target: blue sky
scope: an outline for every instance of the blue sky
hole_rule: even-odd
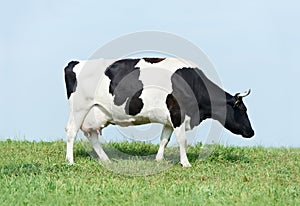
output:
[[[51,1],[29,1],[7,1],[2,3],[0,10],[0,21],[1,25],[0,40],[0,139],[11,138],[48,141],[65,137],[64,129],[68,116],[69,109],[66,98],[63,77],[63,69],[67,62],[74,59],[87,59],[99,48],[110,41],[125,34],[150,30],[168,32],[178,35],[192,42],[204,51],[212,61],[226,90],[233,94],[251,88],[253,93],[245,100],[256,135],[252,140],[246,140],[225,131],[222,136],[222,143],[240,145],[287,146],[300,147],[299,107],[300,69],[300,29],[299,25],[300,15],[300,4],[296,1],[222,1],[218,0],[206,1],[150,1],[146,3],[142,1],[63,1],[55,3]]]

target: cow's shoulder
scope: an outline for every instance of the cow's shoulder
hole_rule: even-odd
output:
[[[172,88],[172,92],[168,96],[166,103],[171,115],[171,119],[174,127],[177,127],[183,123],[186,115],[190,117],[190,124],[191,128],[199,124],[203,120],[201,117],[204,108],[203,103],[210,105],[209,95],[208,92],[207,87],[210,86],[210,82],[208,82],[206,77],[202,71],[196,67],[184,67],[176,70],[173,74],[171,78]]]

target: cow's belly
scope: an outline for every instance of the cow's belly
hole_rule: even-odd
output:
[[[85,132],[95,131],[100,130],[109,124],[112,124],[121,126],[125,126],[138,125],[152,123],[160,123],[166,125],[171,125],[170,115],[165,102],[168,92],[164,90],[160,90],[156,88],[148,88],[142,92],[141,96],[140,96],[144,104],[141,112],[134,116],[126,114],[125,110],[125,106],[126,102],[121,106],[117,106],[113,103],[113,99],[108,96],[105,99],[102,92],[102,95],[101,95],[104,101],[100,101],[99,97],[96,105],[90,110],[85,119],[82,125],[81,129]],[[109,97],[111,101],[107,101]]]
[[[111,97],[110,101],[98,101],[96,105],[89,111],[83,123],[81,128],[84,132],[99,131],[103,128],[110,124],[126,127],[126,126],[139,125],[151,123],[159,123],[164,125],[168,125],[172,127],[172,125],[169,111],[166,104],[166,98],[169,92],[164,90],[158,90],[154,88],[145,90],[141,95],[144,105],[140,113],[134,116],[126,114],[125,109],[125,102],[122,106],[117,106],[113,104],[113,100]],[[186,131],[191,129],[189,121],[190,121],[190,117],[186,116],[184,122]]]

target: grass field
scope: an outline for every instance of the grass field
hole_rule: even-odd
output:
[[[159,205],[300,205],[300,149],[267,149],[259,147],[251,148],[225,147],[217,146],[208,158],[198,158],[198,154],[201,153],[201,146],[188,147],[188,155],[193,168],[184,169],[176,161],[177,156],[165,163],[157,163],[151,158],[156,152],[158,147],[153,145],[133,143],[116,143],[108,146],[129,155],[147,155],[144,160],[125,159],[113,164],[115,168],[111,171],[110,166],[101,165],[87,153],[86,144],[78,142],[75,145],[75,166],[69,166],[64,162],[65,152],[65,142],[38,143],[14,141],[9,141],[0,142],[0,205]],[[128,169],[141,168],[142,164],[146,168],[159,166],[166,167],[157,174],[136,176],[140,173],[130,173],[131,176],[117,174],[118,168],[122,171]],[[171,151],[168,157],[172,157]]]

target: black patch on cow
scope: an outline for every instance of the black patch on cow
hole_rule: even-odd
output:
[[[166,59],[164,58],[142,58],[147,62],[153,64],[154,63],[158,63]]]
[[[171,77],[172,86],[173,92],[167,96],[166,103],[170,113],[172,123],[174,127],[178,127],[183,123],[185,115],[187,115],[191,118],[190,123],[191,128],[200,124],[200,122],[207,118],[211,117],[211,104],[207,87],[213,83],[206,77],[202,71],[197,68],[183,68],[177,70]]]
[[[184,117],[181,116],[182,114],[180,110],[180,107],[177,101],[173,95],[172,94],[168,94],[166,100],[167,107],[170,112],[170,115],[172,123],[174,128],[178,127],[182,124]]]
[[[68,64],[64,69],[65,77],[65,81],[67,93],[68,100],[69,99],[72,93],[75,92],[77,84],[76,75],[73,69],[79,62],[80,61],[72,61],[68,63]]]
[[[138,97],[141,95],[142,91],[143,90],[141,90],[137,92],[133,97],[129,98],[125,106],[125,110],[127,114],[131,115],[135,115],[139,113],[142,109],[144,104],[143,103],[142,99]]]
[[[109,77],[110,80],[109,91],[114,97],[114,104],[118,106],[123,105],[127,99],[125,107],[125,113],[131,115],[135,115],[139,113],[142,109],[144,105],[142,99],[138,97],[141,95],[143,88],[143,83],[139,80],[140,72],[140,68],[135,66],[139,61],[141,59],[123,59],[115,62],[108,67],[105,72],[105,75]]]

